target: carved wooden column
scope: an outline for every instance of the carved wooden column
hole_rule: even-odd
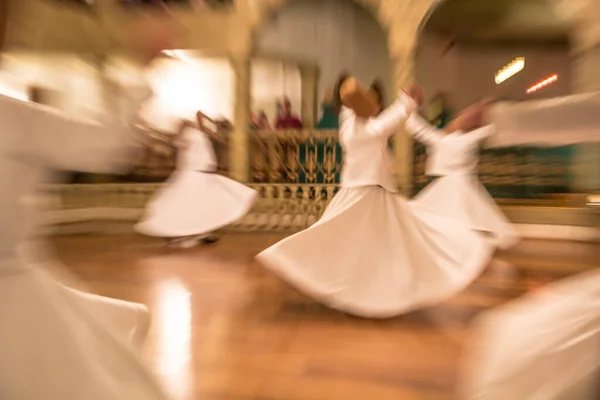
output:
[[[436,0],[403,1],[397,0],[379,0],[377,14],[378,20],[388,34],[388,47],[393,68],[395,94],[399,94],[401,89],[406,88],[415,82],[414,71],[415,49],[419,32],[419,25],[428,12],[431,6]],[[396,169],[399,188],[404,195],[411,196],[413,189],[413,138],[407,134],[403,124],[394,140],[394,146],[396,158]]]
[[[251,84],[250,57],[245,56],[234,56],[230,58],[235,77],[235,99],[233,123],[234,128],[229,141],[230,167],[230,176],[234,179],[241,182],[248,182],[250,178],[249,174],[250,168],[250,143],[249,136],[251,105]]]
[[[319,84],[319,71],[317,66],[300,65],[301,81],[302,108],[301,113],[303,126],[310,129],[316,125],[317,121],[319,102],[319,96],[318,92]]]
[[[412,138],[405,130],[405,126],[401,125],[399,133],[394,137],[394,148],[396,160],[396,170],[399,188],[404,195],[408,196],[412,195],[413,187],[413,142]],[[408,88],[414,81],[414,70],[413,72],[414,59],[413,52],[408,50],[398,55],[391,59],[394,67],[394,83],[395,93],[400,94],[401,89]]]

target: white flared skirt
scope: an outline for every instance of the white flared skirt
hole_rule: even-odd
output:
[[[476,177],[467,175],[448,175],[437,179],[430,184],[412,200],[420,209],[449,218],[454,218],[463,223],[467,223],[475,230],[490,233],[493,244],[502,249],[506,249],[518,243],[520,239],[519,235],[484,187]]]
[[[600,272],[594,271],[558,282],[497,309],[485,313],[476,320],[466,354],[459,395],[460,400],[497,400],[516,399],[539,400],[590,400],[600,398]]]
[[[416,309],[434,305],[455,295],[471,283],[486,267],[492,254],[492,246],[479,234],[450,220],[418,210],[403,197],[375,186],[356,188],[343,188],[334,198],[319,221],[307,229],[283,240],[259,254],[257,258],[265,266],[301,291],[331,307],[350,314],[374,318],[388,318]]]
[[[98,400],[121,399],[144,400],[168,398],[154,378],[139,360],[136,349],[127,342],[131,325],[137,313],[118,301],[107,300],[67,289],[41,268],[33,268],[14,257],[0,262],[0,374],[0,398],[8,400],[27,399],[43,399],[54,400],[75,399]]]
[[[148,236],[172,238],[207,234],[224,227],[238,220],[248,213],[257,198],[257,192],[250,188],[233,180],[217,174],[183,170],[175,172],[149,203],[143,218],[136,226],[136,230],[140,233]]]
[[[80,286],[77,279],[69,273],[64,265],[56,258],[53,250],[42,240],[31,240],[19,245],[19,255],[21,262],[26,263],[29,269],[39,269],[43,270],[65,289],[65,295],[71,297],[83,307],[87,312],[116,337],[125,343],[131,343],[136,351],[141,351],[146,340],[150,324],[150,311],[146,305],[96,295],[72,288],[68,286]]]

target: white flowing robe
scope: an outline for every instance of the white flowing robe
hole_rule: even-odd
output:
[[[417,309],[437,305],[458,293],[475,280],[488,264],[494,248],[478,233],[473,231],[468,224],[433,214],[408,203],[407,199],[398,194],[387,144],[414,107],[412,99],[402,94],[397,101],[376,117],[365,119],[358,117],[351,109],[343,108],[340,117],[340,140],[344,153],[341,189],[328,205],[320,220],[305,230],[286,238],[260,253],[257,258],[262,264],[304,293],[331,307],[350,314],[372,318],[389,318]]]
[[[412,203],[432,213],[459,220],[476,230],[491,233],[494,244],[503,249],[509,248],[518,242],[519,236],[487,191],[479,181],[477,175],[479,156],[479,148],[482,142],[494,134],[495,130],[494,126],[486,126],[469,132],[457,131],[447,134],[435,128],[415,113],[406,122],[407,130],[420,142],[426,145],[428,157],[425,174],[439,177],[416,196]]]
[[[119,172],[131,155],[132,145],[131,125],[122,120],[103,124],[70,119],[50,109],[0,95],[0,114],[2,122],[2,136],[0,140],[0,184],[3,189],[0,198],[0,397],[4,400],[43,399],[53,400],[78,399],[94,400],[123,399],[167,399],[166,395],[140,362],[127,342],[115,335],[78,300],[43,269],[21,257],[19,248],[35,231],[34,215],[27,205],[27,198],[32,196],[48,170],[53,169],[99,172]],[[132,119],[134,114],[130,113],[122,117]],[[109,100],[109,104],[116,104],[115,99]]]
[[[489,311],[478,317],[466,350],[465,364],[459,385],[459,400],[594,400],[600,397],[600,272],[594,271],[560,281],[498,308]]]
[[[182,132],[183,137],[177,163],[177,168],[166,183],[157,192],[148,204],[142,220],[134,227],[139,233],[157,237],[173,238],[208,234],[224,227],[238,220],[248,213],[259,194],[254,190],[229,178],[217,174],[217,158],[212,144],[206,133],[191,127]]]

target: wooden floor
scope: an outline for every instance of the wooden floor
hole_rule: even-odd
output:
[[[148,361],[178,399],[227,400],[423,400],[452,399],[461,350],[465,344],[468,322],[476,314],[550,282],[595,267],[600,259],[600,249],[597,245],[555,242],[526,242],[505,254],[497,255],[487,272],[465,293],[434,309],[414,313],[388,321],[371,321],[349,317],[318,306],[305,306],[286,298],[278,282],[254,262],[253,256],[279,239],[279,235],[239,234],[224,237],[219,243],[188,250],[166,250],[154,241],[133,236],[73,236],[56,238],[54,242],[62,261],[84,280],[89,290],[100,294],[148,304],[153,311],[154,323],[148,345]]]

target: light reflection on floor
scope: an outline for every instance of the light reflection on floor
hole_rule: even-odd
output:
[[[165,381],[170,391],[178,398],[187,398],[192,391],[191,352],[191,341],[192,317],[190,300],[191,294],[179,279],[171,279],[160,284],[156,291],[157,295],[153,310],[153,321],[156,334],[155,349],[155,368],[157,372]]]
[[[525,242],[507,252],[499,253],[483,275],[464,292],[433,309],[407,315],[387,321],[372,321],[354,318],[317,306],[299,305],[290,300],[290,292],[254,261],[254,255],[282,237],[276,234],[240,234],[226,236],[214,245],[173,251],[160,247],[161,243],[136,236],[73,236],[54,239],[59,257],[93,293],[148,304],[153,313],[153,325],[145,352],[151,368],[158,373],[176,400],[409,400],[451,400],[456,382],[456,372],[464,346],[469,345],[468,326],[473,317],[483,311],[502,304],[546,283],[597,267],[600,259],[600,246],[565,242]]]

